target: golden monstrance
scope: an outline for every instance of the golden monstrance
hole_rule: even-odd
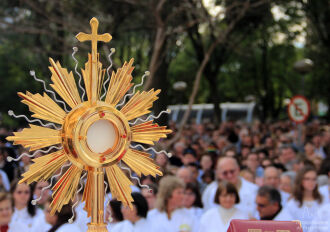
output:
[[[62,99],[63,101],[57,99],[54,92],[49,90],[41,94],[33,94],[29,92],[18,94],[33,113],[32,117],[48,121],[52,127],[35,125],[31,124],[20,132],[16,132],[6,139],[28,148],[32,151],[57,145],[59,149],[52,153],[33,159],[33,163],[20,181],[30,183],[34,181],[48,180],[62,167],[69,164],[69,167],[52,188],[52,193],[51,213],[61,210],[62,206],[74,200],[80,178],[86,172],[87,178],[82,199],[85,203],[85,209],[92,222],[88,224],[88,231],[107,231],[104,221],[104,200],[105,190],[104,175],[106,175],[112,195],[126,205],[132,207],[131,187],[132,183],[121,169],[121,161],[129,167],[139,176],[144,175],[162,175],[162,173],[154,162],[147,150],[140,145],[140,150],[135,149],[131,142],[152,145],[171,131],[152,122],[155,117],[137,120],[141,116],[148,114],[160,90],[138,91],[134,94],[124,105],[127,93],[134,84],[132,83],[133,59],[126,63],[115,72],[113,70],[107,90],[104,79],[106,70],[102,68],[97,49],[97,41],[108,42],[112,39],[110,34],[98,34],[98,21],[95,17],[90,20],[91,34],[79,33],[76,37],[80,42],[91,41],[92,50],[84,67],[81,71],[84,82],[83,95],[79,93],[73,73],[62,67],[60,63],[50,58],[51,86]],[[57,103],[63,103],[64,108],[60,107]],[[53,93],[53,100],[47,93]],[[72,110],[65,109],[68,105]],[[86,93],[87,100],[83,101]]]

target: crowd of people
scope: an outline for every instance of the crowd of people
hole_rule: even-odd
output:
[[[315,120],[304,125],[300,134],[296,125],[289,121],[281,121],[270,123],[261,123],[257,121],[250,125],[237,121],[222,122],[219,126],[211,123],[198,124],[190,123],[183,130],[179,140],[170,145],[177,131],[175,122],[168,126],[174,131],[169,137],[158,142],[161,147],[169,147],[168,151],[171,155],[163,153],[153,154],[153,158],[163,173],[163,177],[142,176],[140,182],[132,186],[133,210],[112,197],[108,190],[105,200],[105,219],[109,231],[116,232],[144,231],[197,232],[227,231],[231,219],[272,220],[284,221],[299,220],[304,232],[330,232],[330,196],[329,192],[330,172],[330,126]],[[0,231],[25,231],[32,232],[61,231],[86,231],[90,219],[84,209],[84,201],[72,208],[76,200],[82,200],[81,191],[76,197],[75,201],[65,206],[54,215],[50,215],[51,183],[43,180],[29,185],[17,182],[33,162],[29,156],[24,156],[18,161],[8,162],[7,157],[17,158],[20,154],[26,151],[9,143],[4,138],[12,132],[1,128],[0,161]]]

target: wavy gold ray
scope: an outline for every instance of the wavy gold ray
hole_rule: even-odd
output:
[[[134,185],[132,183],[117,165],[114,165],[110,166],[105,169],[110,187],[110,189],[114,197],[115,197],[125,205],[129,205],[132,210],[132,203],[133,199],[131,195],[132,189],[131,191],[130,185]]]
[[[171,130],[167,129],[166,130],[166,126],[161,126],[161,127],[157,124],[153,124],[151,120],[147,122],[143,123],[131,127],[132,135],[132,141],[147,144],[154,145],[154,142],[156,142],[161,138],[167,138],[166,134],[168,134],[172,132]]]
[[[34,181],[47,180],[68,160],[65,153],[63,149],[58,151],[57,151],[50,154],[33,159],[34,164],[30,165],[30,166],[28,171],[23,174],[23,178],[21,179],[19,183],[26,182],[29,184]]]
[[[26,128],[24,129],[20,132],[14,132],[14,136],[10,136],[6,138],[9,141],[14,141],[14,145],[20,144],[21,145],[25,147],[30,147],[30,151],[33,151],[42,148],[61,143],[61,132],[58,130],[37,126],[30,124],[30,128]]]
[[[87,180],[85,186],[84,192],[83,194],[82,201],[85,201],[85,206],[84,208],[87,213],[88,218],[89,217],[91,216],[92,208],[92,191],[91,186],[93,186],[93,173],[89,171],[88,170],[87,176]]]
[[[54,214],[57,210],[59,212],[61,209],[63,205],[67,204],[70,200],[73,201],[80,178],[82,171],[83,170],[73,165],[70,166],[70,167],[60,179],[52,189],[54,191],[52,195],[53,199],[53,200],[50,206],[52,209],[50,214]]]
[[[98,100],[100,99],[105,72],[105,69],[102,69],[102,64],[99,60],[99,54],[97,54],[97,80],[93,80],[92,71],[92,57],[90,53],[88,57],[89,57],[88,62],[85,63],[85,69],[82,69],[83,78],[84,80],[86,93],[89,100],[90,102],[94,98]],[[96,82],[96,86],[94,89],[93,86],[93,82]]]
[[[150,154],[144,152],[131,149],[129,149],[122,159],[137,175],[141,177],[141,174],[146,175],[151,175],[155,177],[156,177],[156,175],[162,176],[162,172],[159,170],[159,166],[158,166],[154,163],[152,158],[150,158]]]
[[[140,93],[139,90],[120,111],[125,115],[128,121],[129,121],[140,116],[147,114],[151,112],[148,108],[151,108],[154,101],[158,99],[157,95],[161,92],[158,90],[154,91],[154,89],[152,89],[148,92],[144,91]]]
[[[55,63],[53,59],[49,58],[49,60],[52,66],[48,67],[52,73],[52,75],[51,79],[54,83],[50,85],[62,98],[71,108],[73,108],[77,105],[81,103],[81,100],[72,72],[68,73],[67,69],[66,68],[62,68],[59,62]]]
[[[132,79],[132,75],[131,74],[134,68],[132,65],[134,61],[132,58],[128,64],[125,62],[122,68],[119,68],[116,73],[112,71],[112,74],[105,101],[110,104],[114,106],[122,99],[127,92],[133,85],[133,83],[131,83]]]
[[[19,92],[18,95],[23,99],[21,103],[28,105],[30,111],[34,113],[36,113],[31,116],[37,118],[60,124],[63,124],[66,114],[61,107],[59,107],[45,92],[43,96],[39,94],[33,94],[27,91],[26,94]]]

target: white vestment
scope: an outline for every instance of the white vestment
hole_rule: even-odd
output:
[[[325,186],[321,186],[319,189],[320,194],[324,197],[323,198],[324,203],[326,203],[330,202],[330,188],[329,190],[330,186],[328,185],[323,185]]]
[[[283,208],[286,204],[290,196],[290,194],[285,192],[281,190],[279,190],[281,197],[281,204]]]
[[[258,186],[245,180],[242,178],[240,178],[241,182],[241,186],[239,190],[238,191],[240,199],[240,203],[235,206],[242,211],[248,212],[251,215],[256,215],[256,206],[255,201],[257,193],[258,187]],[[208,185],[203,194],[202,199],[205,211],[213,207],[217,206],[217,205],[214,201],[215,194],[218,187],[218,183],[219,182],[215,181]]]
[[[294,220],[286,209],[282,208],[280,212],[277,214],[273,220],[276,221],[290,221]]]
[[[180,209],[178,209],[173,212],[172,212],[170,220],[168,217],[166,212],[160,212],[159,210],[155,211],[150,215],[148,215],[148,219],[152,222],[154,227],[153,227],[155,232],[195,232],[197,229],[197,220],[191,212],[184,208]]]
[[[310,232],[330,232],[330,203],[326,203],[328,204],[324,204],[317,212],[316,215],[313,220],[311,225]]]
[[[230,209],[225,209],[220,206],[219,206],[212,208],[205,212],[201,218],[199,227],[198,231],[201,232],[218,232],[223,231],[223,232],[227,231],[228,228],[231,220],[234,219],[249,219],[249,215],[235,207],[234,207]],[[227,218],[225,219],[222,215],[226,215],[227,213]]]
[[[116,227],[115,232],[144,232],[148,231],[152,232],[156,230],[153,229],[152,222],[144,218],[140,218],[140,219],[133,224],[133,223],[127,220],[124,220],[124,221],[120,223],[118,227]],[[114,230],[108,230],[112,232]]]
[[[10,182],[6,173],[5,171],[4,173],[4,171],[0,169],[0,173],[3,185],[7,192],[8,191],[10,190]]]
[[[36,213],[34,217],[30,216],[26,208],[19,210],[15,208],[15,209],[10,222],[9,227],[15,228],[16,227],[24,227],[24,232],[45,232],[49,230],[51,226],[50,225],[46,223],[44,214],[42,210],[40,209],[36,209]]]
[[[77,225],[73,224],[69,224],[67,223],[62,225],[55,231],[58,232],[80,232],[83,230],[80,230],[80,229]]]
[[[324,205],[325,204],[319,203],[316,200],[312,201],[304,201],[302,205],[303,206],[299,206],[299,202],[294,199],[290,199],[284,208],[289,213],[293,220],[298,220],[301,222],[302,226],[304,232],[308,232],[315,215],[315,214],[320,207]]]

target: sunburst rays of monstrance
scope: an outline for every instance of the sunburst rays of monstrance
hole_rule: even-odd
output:
[[[91,41],[92,50],[84,67],[81,71],[83,77],[87,98],[85,102],[80,95],[73,74],[62,67],[59,62],[55,62],[50,58],[50,67],[52,84],[50,85],[72,110],[68,111],[59,106],[57,101],[46,94],[18,93],[33,114],[32,117],[58,124],[61,128],[57,129],[29,124],[31,126],[6,138],[33,151],[60,144],[60,149],[52,153],[33,159],[33,163],[20,181],[29,184],[34,181],[47,180],[53,176],[57,170],[70,161],[72,163],[52,188],[53,192],[51,206],[51,214],[61,210],[62,206],[73,200],[77,191],[79,180],[83,172],[87,172],[87,178],[82,199],[85,203],[85,209],[92,222],[88,224],[88,231],[107,231],[104,221],[104,175],[106,175],[112,195],[126,205],[132,207],[131,187],[132,183],[117,164],[122,161],[139,176],[144,175],[163,175],[158,166],[153,161],[149,153],[134,149],[129,145],[133,142],[152,145],[172,131],[156,124],[151,120],[136,124],[129,122],[149,113],[153,103],[161,90],[137,91],[124,106],[118,109],[118,103],[122,100],[133,85],[132,81],[133,59],[123,65],[117,72],[113,72],[103,102],[101,94],[104,81],[105,71],[102,67],[97,50],[97,41],[108,42],[112,39],[110,34],[98,34],[98,21],[95,17],[90,22],[92,34],[80,33],[75,37],[81,42]]]

